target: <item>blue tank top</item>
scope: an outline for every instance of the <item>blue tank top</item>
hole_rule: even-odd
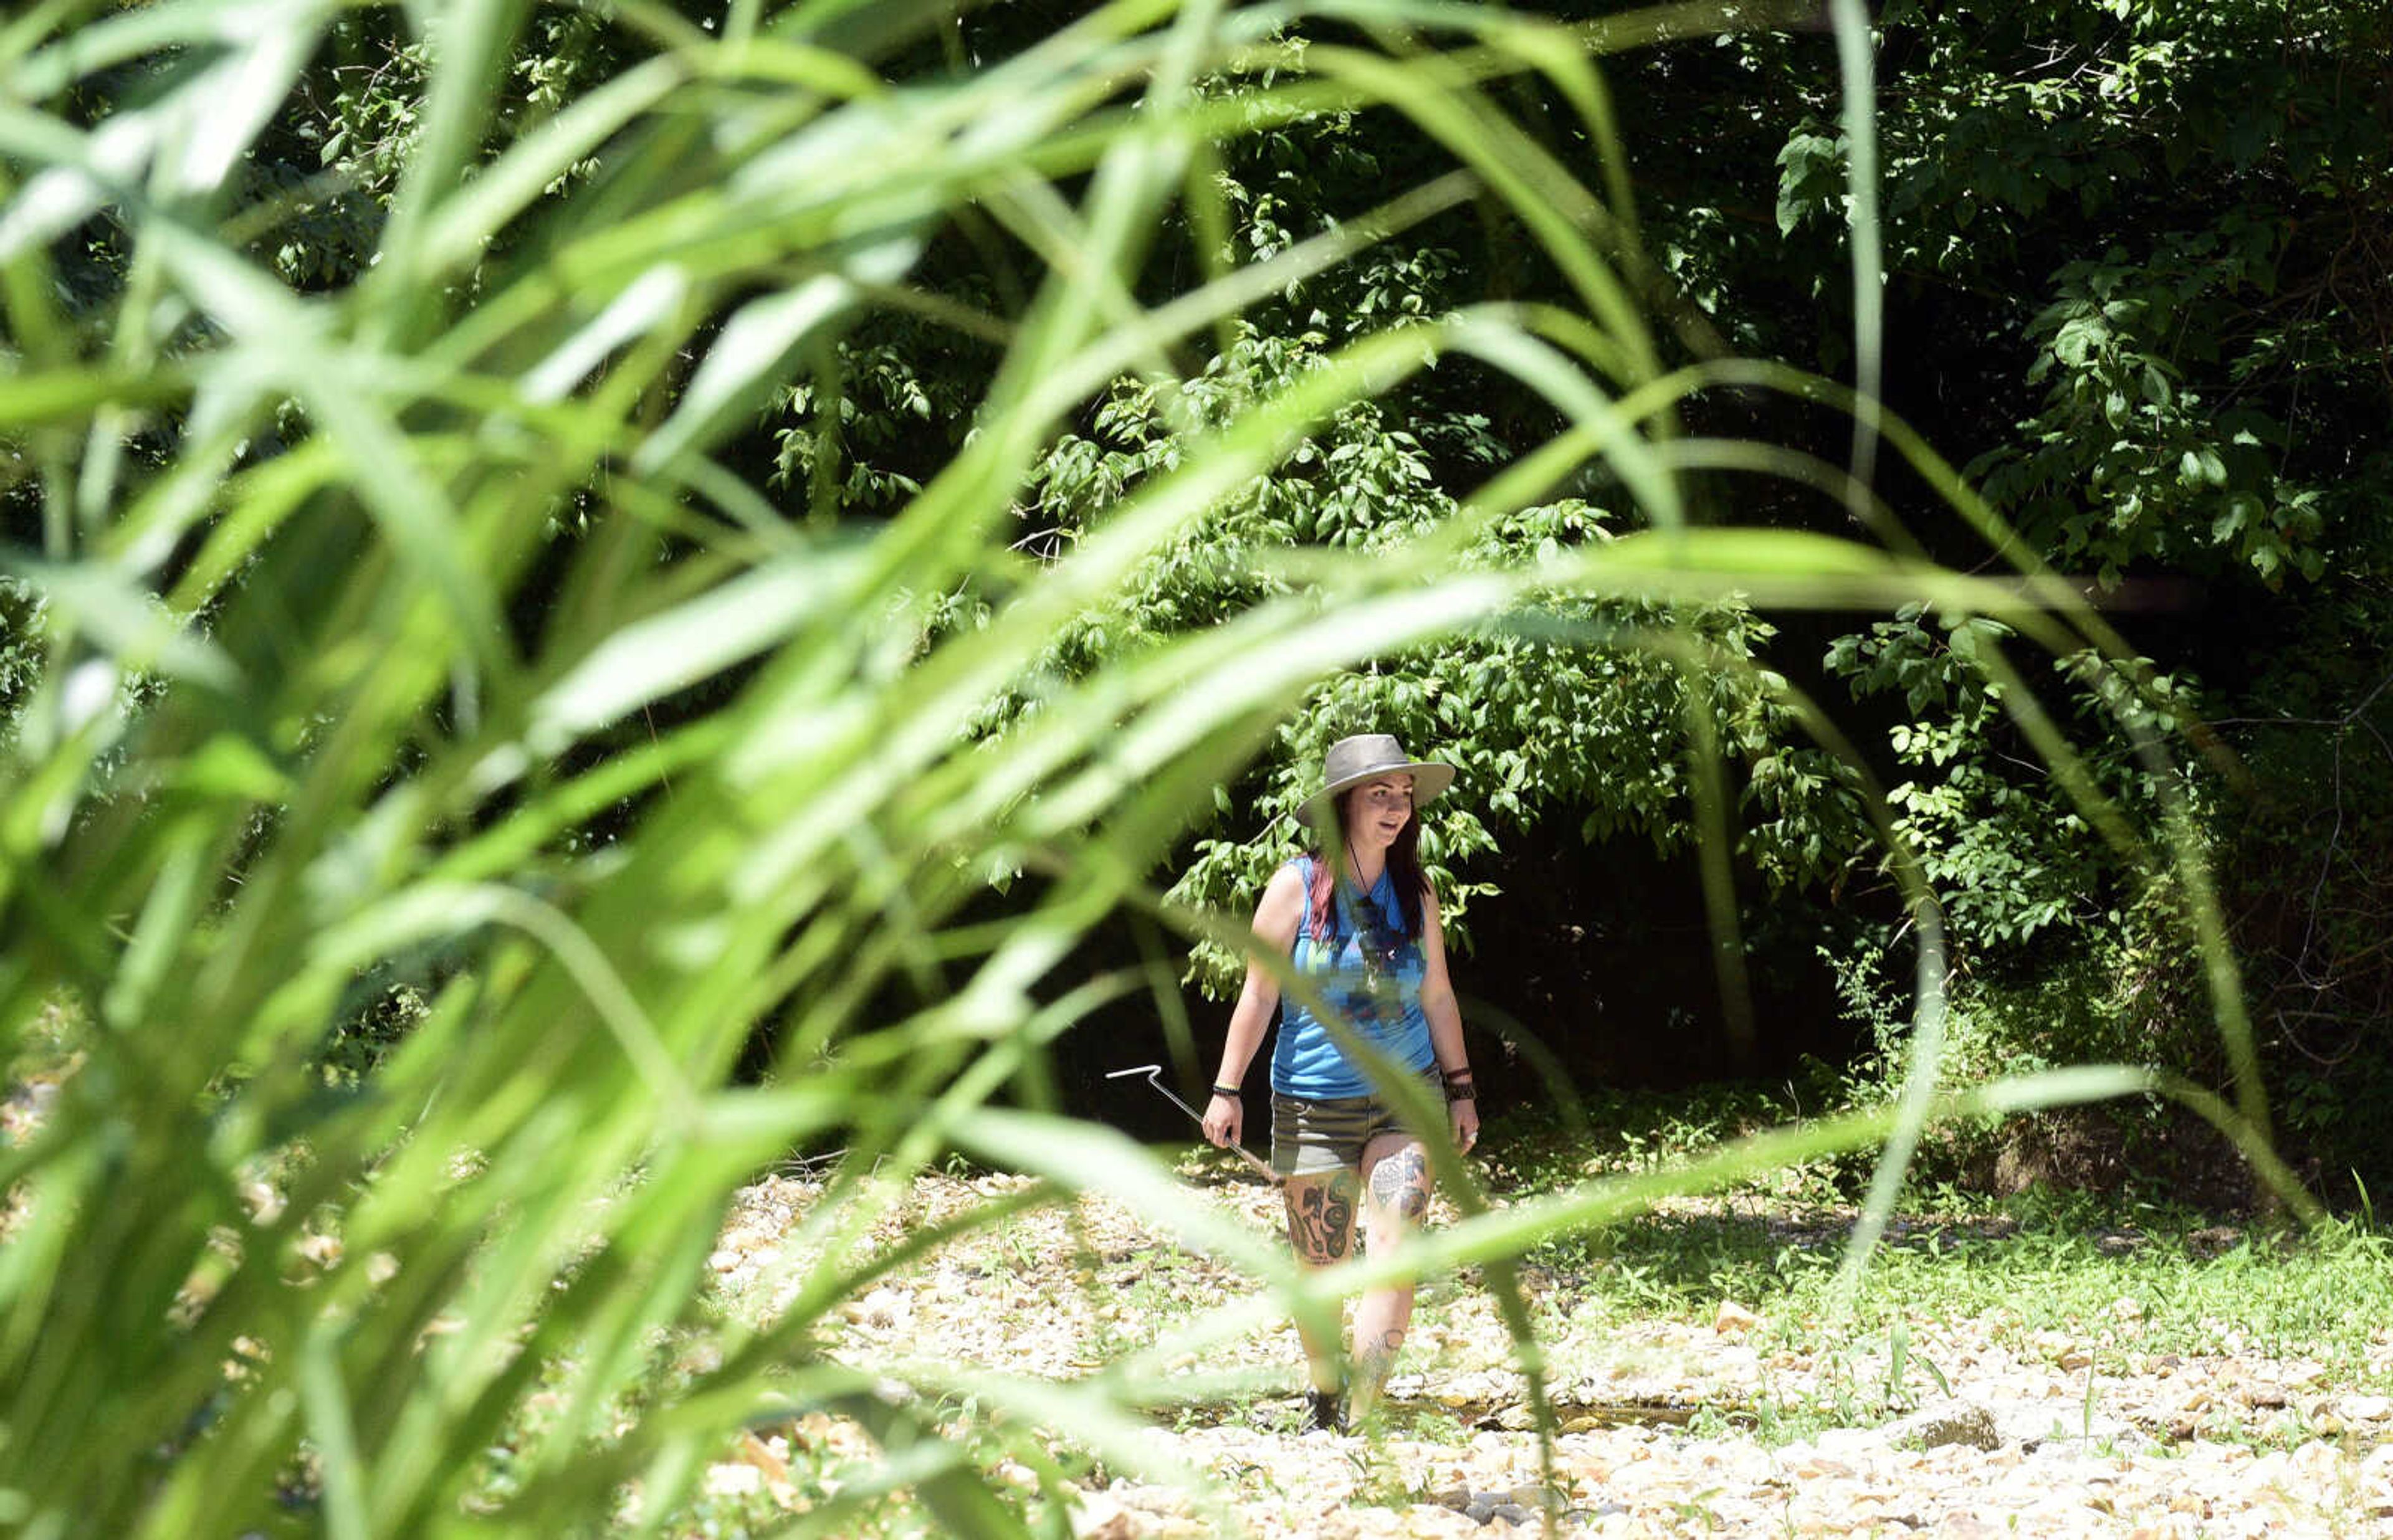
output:
[[[1390,874],[1384,870],[1366,896],[1340,883],[1332,900],[1328,939],[1311,935],[1309,910],[1301,922],[1290,954],[1295,971],[1309,977],[1358,1036],[1403,1067],[1419,1072],[1434,1064],[1434,1052],[1420,1003],[1424,961],[1420,940],[1404,934],[1402,909]],[[1308,1007],[1284,990],[1270,1081],[1275,1093],[1309,1100],[1366,1096],[1375,1092],[1361,1068],[1350,1061]],[[1293,862],[1309,893],[1315,862],[1302,855]]]

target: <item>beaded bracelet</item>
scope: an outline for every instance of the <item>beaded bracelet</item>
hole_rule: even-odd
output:
[[[1214,1095],[1236,1100],[1242,1098],[1242,1090],[1240,1087],[1214,1083],[1210,1089]]]

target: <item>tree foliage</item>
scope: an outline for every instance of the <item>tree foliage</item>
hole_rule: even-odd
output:
[[[1938,339],[1933,366],[1897,370],[1897,402],[1945,443],[1975,452],[1970,471],[2039,560],[2086,575],[2129,607],[2125,623],[2167,669],[2148,709],[2108,718],[2115,747],[2098,755],[2127,805],[2159,809],[2137,790],[2136,736],[2220,720],[2216,744],[2246,761],[2181,792],[2206,812],[2212,853],[2247,918],[2305,907],[2286,878],[2335,874],[2311,889],[2312,913],[2366,900],[2382,878],[2337,853],[2336,792],[2285,768],[2285,750],[2307,731],[2348,745],[2386,668],[2374,628],[2393,555],[2383,539],[2393,309],[2383,276],[2393,111],[2381,85],[2393,35],[2379,7],[2120,3],[2093,7],[1892,6],[1883,15],[1888,83],[1881,99],[1892,323]],[[2043,777],[2022,774],[2018,730],[1975,694],[2018,687],[1986,678],[1957,634],[1940,636],[1923,620],[1837,643],[1831,657],[1864,690],[1901,670],[1975,724],[1909,722],[1893,729],[1890,750],[1924,776],[1905,783],[1916,830],[1955,917],[1998,917],[1975,938],[1993,976],[2020,981],[2060,963],[2046,924],[2063,925],[2073,949],[2132,948],[2151,958],[2113,976],[2189,966],[2122,902],[2138,878],[2076,829]],[[2327,1011],[2304,1038],[2277,1026],[2270,1066],[2304,1105],[2334,1103],[2335,1064],[2375,1034],[2362,1011]],[[2144,1043],[2154,1061],[2216,1064],[2181,981],[2110,1009],[2101,1037]],[[1819,109],[1781,155],[1780,223],[1792,236],[1834,236],[1821,173],[1841,156]],[[2256,980],[2300,974],[2264,920],[2238,930]],[[2369,1140],[2320,1150],[2332,1176],[2393,1155],[2380,1125]],[[2080,1045],[2021,1023],[2020,1052],[2054,1056]],[[2036,686],[2053,707],[2084,694],[2073,663]],[[1824,275],[1814,287],[1832,315],[1840,293]]]
[[[2387,297],[2388,30],[2382,9],[2357,4],[1889,4],[1876,16],[1889,401],[1937,443],[1955,449],[2011,533],[1996,552],[1898,468],[1881,479],[1894,516],[1930,551],[1973,565],[1994,558],[2074,573],[2111,604],[2149,664],[2131,676],[2077,656],[2046,660],[1990,620],[1949,624],[1925,610],[1846,630],[1718,611],[1698,630],[1748,670],[1715,707],[1713,730],[1733,752],[1747,908],[1814,916],[1824,946],[1859,966],[1853,922],[1900,927],[1844,775],[1804,739],[1768,681],[1792,678],[1881,735],[1864,745],[1955,924],[1963,1008],[1981,990],[2027,1060],[2066,1060],[2079,1033],[1994,1003],[2073,950],[2128,949],[2177,982],[2098,1010],[2099,1038],[2222,1080],[2230,1073],[2173,928],[2170,879],[2100,833],[2039,767],[2031,717],[2093,735],[2089,784],[2121,799],[2140,841],[2156,837],[2174,799],[2200,808],[2257,979],[2334,978],[2327,999],[2384,975],[2360,947],[2352,971],[2285,955],[2285,915],[2369,914],[2376,868],[2351,845],[2329,777],[2275,771],[2297,761],[2354,768],[2384,697],[2383,633],[2393,304]],[[1611,120],[1668,126],[1619,142],[1553,81],[1516,84],[1511,99],[1557,157],[1625,178],[1649,257],[1623,266],[1661,314],[1671,358],[1745,352],[1846,371],[1853,334],[1844,140],[1827,39],[1765,28],[1608,61],[1600,87]],[[1641,657],[1616,677],[1532,664],[1511,638],[1397,658],[1319,690],[1280,738],[1272,771],[1227,790],[1217,825],[1190,848],[1179,892],[1235,910],[1285,843],[1270,816],[1295,799],[1322,738],[1376,724],[1471,761],[1485,794],[1438,811],[1430,843],[1463,912],[1500,882],[1507,846],[1622,831],[1676,849],[1694,828],[1670,672]],[[1144,574],[1145,597],[1062,640],[1049,664],[1067,675],[1178,628],[1214,623],[1258,598],[1250,557],[1364,544],[1441,516],[1553,428],[1550,403],[1468,362],[1442,366],[1339,424],[1312,452],[1227,504],[1202,539]],[[1339,268],[1307,276],[1158,385],[1129,374],[1045,458],[1019,509],[1026,552],[1061,550],[1173,456],[1174,434],[1262,375],[1282,375],[1382,320],[1434,316],[1485,287],[1531,304],[1569,288],[1507,211],[1482,203],[1426,217]],[[1282,253],[1361,217],[1429,153],[1419,127],[1382,113],[1306,113],[1228,146],[1217,172],[1228,223],[1191,238],[1221,266]],[[843,366],[842,489],[870,498],[959,431],[942,382],[971,362],[895,339]],[[1688,433],[1761,431],[1840,462],[1849,424],[1752,395],[1714,391],[1686,403]],[[1600,477],[1486,535],[1516,554],[1628,528],[1638,516]],[[1694,478],[1703,516],[1835,529],[1845,510],[1781,480]],[[2271,1062],[2270,1076],[2323,1084],[2375,1030],[2366,1011],[2338,1005]],[[2217,721],[2209,772],[2164,783],[2138,758],[2138,739]],[[971,48],[999,53],[1024,41],[997,15],[964,22]],[[1568,619],[1600,633],[1651,618],[1602,607]],[[1330,24],[1291,32],[1299,46],[1337,46],[1345,34]],[[1602,20],[1609,6],[1543,7],[1564,22]],[[803,423],[817,398],[801,390],[783,403]]]
[[[1603,260],[1545,202],[1593,206],[1470,74],[1371,43],[1309,62],[1245,12],[1116,5],[985,64],[905,57],[932,6],[736,10],[719,35],[640,7],[577,96],[517,114],[524,8],[412,10],[360,33],[361,138],[320,135],[350,9],[307,0],[236,13],[205,0],[49,7],[0,33],[15,98],[0,105],[0,293],[15,349],[0,390],[8,506],[13,733],[0,757],[0,1021],[13,1051],[64,1014],[79,1055],[32,1137],[0,1150],[0,1505],[30,1529],[173,1536],[283,1528],[285,1494],[332,1533],[589,1533],[620,1522],[628,1489],[656,1527],[760,1407],[836,1412],[868,1431],[947,1533],[1027,1533],[1025,1515],[942,1430],[965,1395],[1065,1502],[1041,1441],[1059,1424],[1112,1464],[1146,1461],[1130,1418],[1167,1361],[1135,1353],[1078,1386],[962,1384],[948,1366],[849,1363],[816,1329],[891,1260],[861,1249],[909,1171],[953,1154],[1047,1176],[1018,1203],[1094,1187],[1181,1226],[1318,1318],[1355,1274],[1319,1278],[1179,1201],[1164,1168],[1123,1137],[1053,1113],[1052,1041],[1143,974],[1057,980],[1075,946],[1109,913],[1142,905],[1210,935],[1146,881],[1316,680],[1462,637],[1470,691],[1489,696],[1591,628],[1667,614],[1658,668],[1509,696],[1487,754],[1551,774],[1534,750],[1569,711],[1626,702],[1600,733],[1718,731],[1743,743],[1774,707],[1748,587],[1841,573],[1879,604],[1903,581],[1944,581],[1963,607],[2007,595],[1855,542],[1760,544],[1669,521],[1667,393],[1602,444],[1568,437],[1577,408],[1656,372],[1633,306],[1586,318],[1479,302],[1280,348],[1266,301],[1382,239],[1340,240],[1170,283],[1157,231],[1223,230],[1207,148],[1261,124],[1387,109],[1437,126],[1557,267],[1602,290]],[[714,1322],[706,1264],[731,1192],[795,1149],[838,1155],[773,1322],[724,1336],[671,1406],[630,1409],[652,1355]],[[1593,497],[1434,501],[1438,438],[1374,406],[1464,355],[1547,398],[1546,429]],[[961,425],[909,411],[889,454],[954,437],[852,509],[830,437],[849,365],[887,356],[860,317],[934,318],[995,353]],[[1375,1267],[1480,1264],[1545,1398],[1511,1255],[1614,1210],[1606,1192],[1495,1215],[1452,1149],[1432,1143],[1442,1187],[1483,1220]],[[271,243],[302,211],[250,172],[308,143],[356,165],[363,258]],[[1255,559],[1207,624],[1163,602],[1202,585],[1209,523],[1226,513],[1310,565]],[[1539,33],[1534,54],[1478,53],[1500,15],[1443,7],[1440,50],[1500,75],[1581,59],[1588,38]],[[990,236],[1029,279],[1018,306],[972,311],[946,265]],[[1172,359],[1246,333],[1264,378],[1166,386]],[[2005,1089],[2021,1105],[2145,1087],[2117,1073]],[[1798,1132],[1805,1155],[1882,1139],[1887,1113]],[[1407,706],[1476,731],[1475,703],[1393,680]],[[1022,509],[1053,495],[1055,549],[1016,552]],[[843,1530],[883,1491],[827,1492],[809,1521]],[[777,502],[769,475],[794,425],[807,496]],[[1124,496],[1075,512],[1071,492],[1118,464]],[[1022,876],[1011,910],[987,920],[990,873]],[[1226,1314],[1191,1327],[1196,1348],[1248,1327]],[[769,1022],[765,1074],[735,1069]],[[1244,72],[1230,103],[1197,81]],[[1667,817],[1667,790],[1621,816]]]
[[[1716,24],[1693,8],[1538,15],[1402,0],[1299,6],[407,7],[60,3],[2,29],[0,491],[9,524],[0,671],[0,1017],[12,1050],[72,1015],[80,1060],[34,1138],[0,1151],[0,1505],[35,1528],[165,1535],[273,1530],[290,1487],[338,1534],[595,1531],[635,1482],[655,1523],[758,1406],[834,1409],[869,1429],[948,1531],[1025,1533],[942,1401],[972,1396],[1027,1460],[1056,1422],[1125,1467],[1160,1350],[1067,1389],[845,1363],[812,1329],[876,1275],[852,1246],[892,1214],[886,1181],[952,1153],[1104,1190],[1179,1223],[1316,1314],[1343,1288],[1203,1220],[1130,1142],[1053,1112],[1051,1045],[1109,995],[1173,979],[1064,974],[1092,928],[1124,908],[1169,916],[1215,974],[1327,737],[1369,725],[1464,763],[1471,794],[1439,806],[1429,851],[1465,928],[1486,914],[1506,850],[1556,832],[1688,853],[1727,939],[1761,907],[1842,922],[1846,983],[1871,1001],[1903,933],[1985,1033],[1987,1067],[2084,1058],[2053,1024],[2256,1092],[2239,1037],[2182,1017],[2237,1000],[2200,852],[2215,854],[2266,997],[2332,1068],[2383,1031],[2382,682],[2353,655],[2386,620],[2378,367],[2348,323],[2380,209],[2382,103],[2343,93],[2340,57],[2382,59],[2384,35],[2342,14],[2270,35],[2257,8],[1890,7],[1883,17],[1894,334],[1952,339],[1899,355],[1894,405],[1982,460],[1994,514],[1904,431],[1876,505],[1837,477],[1853,424],[1820,382],[1726,351],[1837,362],[1850,278],[1824,182],[1842,158],[1823,38],[1764,30],[1591,67],[1594,55]],[[843,1153],[777,1320],[693,1371],[679,1403],[618,1421],[655,1345],[707,1322],[706,1259],[730,1192],[792,1148]],[[1940,1101],[1928,1057],[1902,1101],[1783,1134],[1718,1170],[1885,1144],[1887,1181],[1933,1117],[2171,1091],[2268,1161],[2263,1121],[2142,1064],[2019,1077]],[[1651,1200],[1653,1187],[1591,1186],[1498,1213],[1442,1144],[1439,1181],[1471,1217],[1379,1268],[1482,1264],[1545,1397],[1509,1257]],[[2135,652],[2056,591],[1955,566],[2204,587],[2244,624],[2180,669],[2159,615]],[[1995,176],[2043,132],[2019,80],[2091,123],[2059,197]],[[2266,802],[2160,751],[2199,716],[2253,744]],[[2017,1009],[2091,959],[2126,982],[2074,1016]],[[1888,731],[1862,755],[1834,755],[1825,686]],[[2280,89],[2256,137],[2230,80],[2268,64]],[[2327,1074],[2298,1126],[2344,1138]],[[859,1485],[812,1515],[835,1530],[879,1495]],[[2164,950],[2193,928],[2208,994]],[[1192,1327],[1192,1351],[1251,1325],[1228,1314]],[[1907,1023],[1944,1030],[1936,976]]]

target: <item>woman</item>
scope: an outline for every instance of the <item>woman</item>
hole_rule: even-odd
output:
[[[1417,809],[1452,783],[1452,765],[1409,760],[1395,737],[1371,734],[1340,739],[1327,751],[1324,788],[1298,810],[1323,828],[1331,848],[1287,862],[1271,878],[1253,921],[1258,949],[1289,956],[1296,972],[1311,979],[1353,1035],[1400,1069],[1440,1080],[1457,1148],[1471,1149],[1479,1131],[1474,1090],[1446,964],[1436,897],[1419,863]],[[1347,1256],[1359,1202],[1369,1253],[1387,1258],[1426,1212],[1432,1184],[1426,1153],[1332,1032],[1302,1001],[1287,1000],[1272,1063],[1272,1168],[1284,1175],[1289,1236],[1301,1263],[1325,1266]],[[1243,1132],[1242,1081],[1282,994],[1273,970],[1250,959],[1202,1124],[1216,1145],[1237,1144]],[[1415,1288],[1409,1284],[1371,1288],[1357,1304],[1353,1324],[1353,1411],[1359,1418],[1377,1400],[1409,1325]],[[1345,1412],[1332,1353],[1307,1336],[1309,1417],[1316,1428],[1342,1429]]]

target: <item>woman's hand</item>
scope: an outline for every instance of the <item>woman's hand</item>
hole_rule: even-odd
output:
[[[1479,1133],[1480,1120],[1475,1099],[1467,1097],[1447,1103],[1453,1140],[1458,1150],[1467,1154],[1474,1147]]]
[[[1242,1142],[1243,1105],[1239,1099],[1217,1092],[1210,1098],[1202,1120],[1202,1129],[1207,1139],[1216,1146],[1227,1147]]]

